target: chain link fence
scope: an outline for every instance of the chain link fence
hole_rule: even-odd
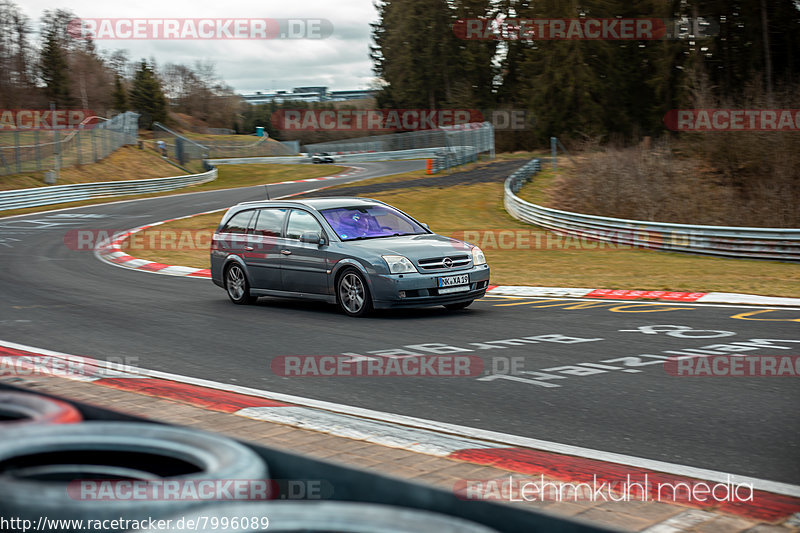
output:
[[[166,157],[183,167],[193,171],[203,169],[203,159],[250,157],[289,156],[298,154],[296,143],[282,143],[266,137],[248,137],[239,141],[234,139],[208,140],[195,141],[173,131],[159,122],[154,122],[153,131],[155,144],[154,148],[158,150]]]
[[[494,127],[488,122],[445,127],[433,130],[363,137],[359,138],[306,145],[303,150],[309,153],[325,152],[333,154],[356,152],[385,152],[439,148],[433,155],[432,173],[477,160],[479,154],[487,153],[493,158],[495,154]]]
[[[441,147],[445,148],[459,146],[474,146],[478,153],[489,152],[494,156],[494,127],[488,122],[482,123],[473,123],[430,130],[402,133],[370,136],[337,141],[333,141],[305,145],[303,151],[310,153],[325,152],[329,153],[371,151],[381,152]]]
[[[83,127],[77,130],[20,130],[0,132],[0,176],[28,172],[44,171],[97,162],[124,145],[136,144],[139,114],[126,112],[92,126]]]

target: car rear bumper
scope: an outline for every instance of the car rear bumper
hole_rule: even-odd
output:
[[[461,270],[432,274],[401,274],[372,276],[373,306],[378,309],[400,307],[420,307],[458,303],[473,300],[484,296],[488,287],[490,270],[486,264],[466,270]],[[467,290],[443,294],[439,292],[438,278],[442,277],[469,274],[469,284]]]

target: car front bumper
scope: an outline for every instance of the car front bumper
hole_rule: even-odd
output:
[[[373,294],[373,304],[375,308],[418,307],[453,304],[472,300],[483,297],[488,287],[490,271],[488,265],[481,265],[470,269],[431,273],[415,273],[380,275],[371,276],[371,287]],[[465,274],[469,275],[469,290],[440,294],[438,284],[438,278]]]

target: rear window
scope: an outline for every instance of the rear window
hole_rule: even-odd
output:
[[[220,233],[242,234],[246,233],[253,214],[253,210],[248,210],[236,214],[227,222]]]

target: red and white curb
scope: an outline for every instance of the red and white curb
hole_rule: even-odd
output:
[[[122,367],[105,361],[0,341],[0,360],[3,370],[12,369],[17,376],[44,375],[55,376],[182,403],[257,420],[262,420],[431,455],[491,466],[518,473],[577,483],[597,481],[612,483],[624,482],[627,476],[646,476],[650,483],[691,484],[698,482],[745,485],[753,488],[753,500],[746,502],[677,502],[690,507],[718,511],[773,523],[782,521],[800,512],[800,486],[630,456],[366,409],[129,366]]]
[[[525,286],[493,286],[487,293],[500,296],[529,297],[577,298],[621,300],[656,300],[678,302],[712,303],[717,304],[735,304],[777,306],[800,306],[800,298],[771,297],[746,294],[718,292],[684,292],[662,291],[626,290],[581,288],[532,287]]]
[[[165,220],[127,230],[116,234],[111,238],[99,242],[95,249],[95,256],[105,262],[124,268],[165,275],[211,279],[210,269],[204,269],[175,265],[169,265],[132,256],[122,250],[125,242],[134,234],[169,222],[213,213],[226,210],[220,209]],[[325,181],[338,178],[346,177],[364,170],[362,167],[349,167],[348,171],[332,176],[280,182],[267,185],[273,185]],[[275,199],[288,198],[317,191],[328,187],[319,188],[280,197]]]

